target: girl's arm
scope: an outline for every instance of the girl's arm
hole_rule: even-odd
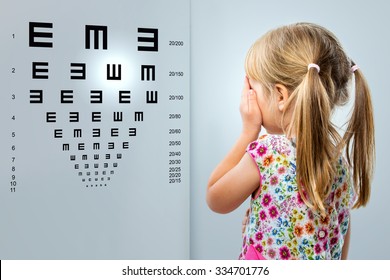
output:
[[[238,207],[242,202],[246,200],[249,196],[259,185],[260,180],[257,168],[250,156],[245,153],[247,147],[252,141],[256,140],[259,134],[262,122],[261,112],[257,102],[256,92],[250,88],[249,81],[245,77],[244,86],[241,98],[240,109],[243,125],[243,130],[237,141],[225,158],[220,163],[211,174],[208,184],[207,191],[207,202],[209,206],[213,211],[221,213],[227,213],[232,211]]]

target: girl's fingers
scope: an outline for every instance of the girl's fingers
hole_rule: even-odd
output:
[[[246,132],[253,133],[257,131],[260,131],[262,122],[260,108],[257,102],[257,94],[255,90],[251,88],[248,77],[245,77],[244,82],[241,98],[240,107],[240,111],[242,119],[243,125],[243,130]]]
[[[246,95],[246,94],[251,88],[250,83],[249,85],[249,80],[247,76],[245,76],[244,81],[243,89],[242,91],[242,95]]]
[[[249,113],[252,108],[254,108],[253,106],[258,104],[254,104],[254,102],[257,102],[256,95],[255,91],[252,89],[249,83],[249,80],[247,76],[245,76],[244,80],[244,84],[241,97],[241,106],[242,106],[241,110],[243,110],[245,112]]]

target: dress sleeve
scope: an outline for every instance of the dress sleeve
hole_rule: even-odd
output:
[[[252,157],[255,162],[260,163],[261,163],[263,157],[267,154],[268,150],[268,146],[267,141],[268,135],[262,135],[259,139],[249,144],[246,150],[247,153]]]
[[[259,187],[252,195],[252,199],[257,199],[261,192],[262,180],[261,168],[262,164],[262,158],[266,155],[268,148],[265,142],[265,137],[266,139],[267,135],[263,135],[257,140],[249,144],[246,150],[246,151],[253,160],[258,172],[260,181]]]

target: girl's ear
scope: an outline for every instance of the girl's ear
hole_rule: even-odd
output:
[[[283,112],[285,108],[285,105],[287,101],[289,96],[289,92],[287,88],[284,85],[280,84],[275,84],[274,89],[277,95],[277,102],[279,111]]]

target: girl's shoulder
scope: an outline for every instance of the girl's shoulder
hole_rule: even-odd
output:
[[[260,143],[277,144],[293,145],[295,143],[293,139],[288,138],[286,135],[282,134],[262,134],[264,135],[260,135],[257,140],[256,140],[251,143]]]
[[[263,134],[259,138],[248,145],[247,152],[255,157],[261,157],[271,153],[274,154],[278,154],[282,155],[287,156],[291,155],[295,153],[295,144],[294,139],[288,139],[285,135]]]

